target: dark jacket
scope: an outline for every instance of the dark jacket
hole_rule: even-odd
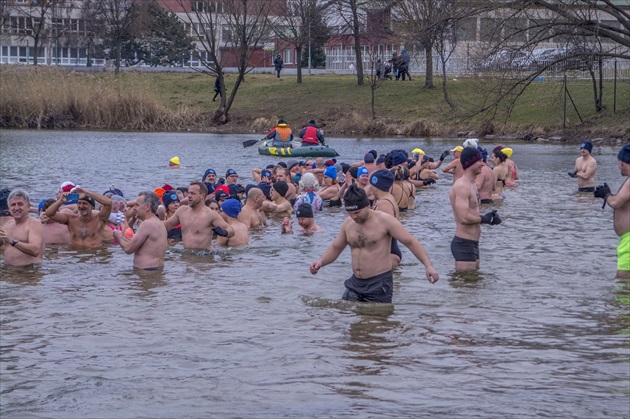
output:
[[[273,62],[276,70],[281,70],[283,67],[283,62],[282,58],[278,57],[276,57]]]

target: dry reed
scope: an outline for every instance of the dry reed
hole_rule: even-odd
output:
[[[67,129],[69,128],[148,131],[157,130],[181,130],[199,124],[202,119],[200,115],[183,108],[173,112],[139,87],[141,83],[134,83],[133,76],[127,76],[124,80],[109,74],[95,73],[88,76],[54,68],[39,68],[16,66],[1,66],[0,71],[0,127],[21,128]]]

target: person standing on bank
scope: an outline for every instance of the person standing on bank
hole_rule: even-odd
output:
[[[323,133],[318,129],[314,120],[310,120],[308,124],[300,130],[298,135],[302,140],[301,146],[316,146],[320,143],[325,146],[325,141]]]
[[[616,234],[621,238],[617,248],[617,253],[618,257],[616,277],[625,279],[630,278],[630,179],[627,177],[630,176],[630,144],[626,144],[617,155],[618,163],[622,176],[626,176],[625,181],[614,196],[606,183],[597,187],[594,192],[594,196],[605,200],[603,208],[607,204],[614,209],[614,229]]]
[[[576,158],[575,170],[567,173],[570,177],[578,178],[578,192],[594,192],[595,188],[595,175],[597,167],[597,162],[591,155],[593,147],[592,143],[588,141],[584,141],[580,147],[580,151],[581,157]]]
[[[0,247],[4,254],[4,264],[11,266],[24,266],[42,263],[44,250],[44,239],[42,223],[37,219],[30,217],[30,199],[27,193],[19,189],[11,191],[7,199],[8,203],[8,210],[11,217],[4,225],[0,227]]]
[[[425,267],[425,274],[428,281],[434,283],[439,280],[439,275],[432,265],[430,260],[424,248],[402,225],[395,217],[380,211],[375,211],[370,208],[368,198],[364,190],[354,184],[349,187],[344,196],[345,208],[349,215],[342,224],[339,234],[319,259],[310,265],[310,272],[314,275],[318,273],[321,268],[335,261],[345,248],[349,245],[351,249],[351,254],[353,275],[345,283],[346,289],[342,298],[349,301],[387,303],[392,303],[393,287],[393,279],[390,255],[392,237],[405,245]]]
[[[479,241],[481,233],[481,224],[497,225],[502,222],[496,210],[487,213],[481,216],[479,210],[479,195],[475,180],[482,170],[483,164],[481,152],[471,147],[467,147],[461,152],[460,160],[463,171],[462,175],[453,185],[450,191],[449,196],[456,224],[456,232],[451,244],[451,251],[455,259],[455,265],[456,271],[469,271],[479,269],[480,264],[479,255]]]
[[[133,208],[141,222],[137,230],[131,239],[126,238],[123,232],[116,230],[112,234],[126,254],[134,254],[133,264],[135,268],[147,270],[157,270],[163,268],[165,255],[168,246],[167,235],[167,230],[164,224],[157,216],[157,212],[160,202],[158,195],[150,191],[140,193]]]
[[[274,60],[273,62],[275,69],[276,75],[277,73],[277,78],[280,78],[280,74],[282,69],[283,69],[283,61],[280,54],[278,54]]]

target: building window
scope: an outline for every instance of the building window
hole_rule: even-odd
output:
[[[291,64],[294,62],[293,59],[293,49],[285,49],[283,52],[283,60],[285,64]]]
[[[455,30],[456,36],[457,41],[477,41],[477,19],[475,18],[462,19],[462,20],[458,22]]]
[[[233,42],[233,33],[230,27],[226,25],[222,25],[222,41],[225,43],[229,43]]]
[[[224,13],[224,8],[223,3],[219,2],[203,1],[192,1],[192,10],[196,12],[205,13]]]
[[[480,40],[483,42],[492,42],[500,39],[501,31],[500,19],[488,18],[480,18]]]

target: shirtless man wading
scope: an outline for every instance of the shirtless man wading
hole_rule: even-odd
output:
[[[595,188],[595,175],[597,167],[597,162],[591,155],[593,147],[592,142],[586,141],[580,145],[580,151],[581,157],[576,158],[575,170],[568,173],[569,177],[578,178],[578,192],[594,192]]]
[[[493,225],[500,224],[501,220],[496,210],[492,211],[481,216],[479,210],[480,197],[475,182],[477,175],[481,173],[483,165],[481,152],[471,147],[467,147],[462,151],[460,159],[464,173],[453,185],[450,191],[449,196],[456,224],[456,232],[451,244],[451,251],[455,259],[455,266],[457,271],[464,271],[477,270],[479,266],[479,241],[481,233],[481,224],[488,224]]]
[[[102,230],[111,213],[111,199],[97,193],[81,188],[76,187],[70,192],[80,194],[76,203],[78,214],[59,210],[66,200],[67,191],[60,195],[59,199],[48,208],[45,213],[48,218],[59,223],[68,225],[70,231],[71,239],[70,244],[77,247],[91,248],[100,247],[103,241]],[[101,209],[96,215],[94,212],[95,206],[95,202],[101,203]]]
[[[208,192],[206,185],[202,182],[192,182],[188,189],[188,195],[189,205],[180,206],[171,217],[164,221],[167,230],[170,230],[181,223],[182,239],[183,245],[186,249],[209,250],[213,249],[212,244],[213,232],[222,237],[231,237],[235,234],[232,228],[217,212],[210,209],[205,205],[205,199]]]
[[[614,229],[616,234],[621,238],[617,248],[618,260],[616,278],[630,278],[630,179],[626,178],[616,195],[612,195],[610,188],[606,183],[597,187],[594,192],[594,196],[600,198],[604,199],[604,206],[607,204],[614,209]],[[630,143],[622,148],[618,154],[618,163],[622,176],[630,177]]]
[[[0,246],[4,253],[4,261],[5,265],[16,266],[24,266],[42,263],[44,248],[43,228],[40,221],[29,216],[30,206],[30,200],[28,195],[25,191],[17,189],[11,192],[8,197],[8,210],[12,218],[0,227],[0,238],[1,242]]]
[[[434,269],[424,248],[402,225],[395,217],[385,213],[375,211],[369,208],[369,202],[365,192],[356,185],[351,185],[344,196],[345,208],[349,216],[342,224],[339,234],[319,259],[310,265],[310,271],[314,276],[323,267],[335,261],[348,244],[351,249],[353,275],[345,282],[346,290],[342,299],[352,301],[391,303],[393,291],[392,269],[390,255],[392,238],[396,239],[409,248],[414,255],[425,267],[426,278],[433,284],[439,279],[438,272]]]
[[[157,211],[160,204],[159,197],[154,193],[150,191],[140,193],[133,208],[141,222],[136,232],[131,239],[127,239],[122,231],[114,230],[112,234],[126,254],[134,254],[134,267],[139,269],[154,270],[164,267],[164,258],[166,250],[168,246],[167,235],[167,231],[163,223],[157,216]]]

